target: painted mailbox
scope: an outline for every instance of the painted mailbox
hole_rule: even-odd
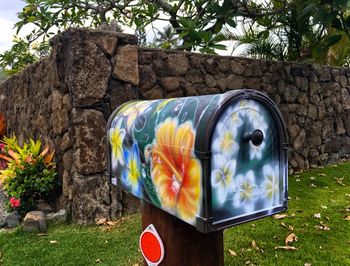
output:
[[[221,229],[284,211],[287,207],[287,148],[286,131],[282,117],[275,104],[266,96],[260,92],[249,90],[239,90],[223,94],[158,100],[128,102],[117,108],[110,118],[108,124],[109,156],[109,171],[113,185],[120,182],[127,191],[196,227],[197,231],[208,232]]]

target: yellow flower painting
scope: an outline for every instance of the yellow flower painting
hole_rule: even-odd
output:
[[[122,164],[124,163],[123,154],[123,142],[126,134],[125,129],[121,128],[121,126],[122,120],[120,119],[115,127],[110,129],[109,132],[109,137],[111,146],[112,156],[112,164],[114,168],[118,162]]]

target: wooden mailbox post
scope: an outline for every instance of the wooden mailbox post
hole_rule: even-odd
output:
[[[153,224],[164,242],[165,257],[161,265],[223,265],[223,229],[242,223],[284,211],[287,207],[287,156],[286,131],[282,117],[275,104],[264,94],[250,90],[239,90],[223,94],[149,101],[135,101],[124,104],[115,110],[108,122],[109,160],[109,171],[112,183],[121,182],[125,189],[142,200],[142,219],[143,229]]]

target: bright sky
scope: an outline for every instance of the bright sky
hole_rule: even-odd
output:
[[[0,0],[0,53],[4,52],[6,50],[10,49],[12,46],[12,41],[13,37],[15,34],[15,29],[14,31],[13,26],[17,21],[17,17],[16,13],[20,11],[21,11],[24,6],[24,2],[20,0]]]

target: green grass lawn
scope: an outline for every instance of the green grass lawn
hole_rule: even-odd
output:
[[[313,265],[350,265],[350,221],[344,219],[350,215],[350,163],[345,163],[294,175],[289,177],[289,209],[285,218],[277,220],[270,217],[235,227],[225,231],[225,265],[304,265],[309,262]],[[50,227],[47,236],[41,236],[23,232],[19,229],[9,232],[0,232],[0,265],[111,265],[133,265],[137,263],[140,265],[141,255],[138,249],[138,239],[140,232],[140,215],[133,215],[122,220],[119,225],[109,230],[105,227],[83,227],[75,225],[65,225]],[[289,244],[294,247],[298,250],[275,250],[276,246],[284,246],[285,239],[291,232],[297,236],[298,241]],[[313,217],[319,213],[320,218]]]

